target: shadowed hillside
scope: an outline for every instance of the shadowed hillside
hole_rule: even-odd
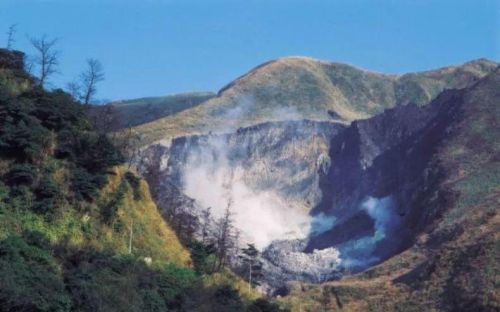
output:
[[[500,255],[500,238],[499,234],[500,220],[498,208],[500,203],[500,165],[499,160],[500,146],[498,142],[500,118],[500,72],[497,70],[469,88],[454,92],[454,96],[445,97],[438,105],[453,107],[456,113],[447,115],[454,120],[446,129],[443,137],[420,180],[419,189],[406,205],[416,204],[419,208],[410,217],[413,223],[426,219],[428,223],[411,248],[364,272],[344,279],[319,286],[312,285],[291,288],[291,295],[283,299],[295,306],[300,303],[307,307],[307,312],[325,308],[329,311],[498,311],[500,304],[498,280],[500,269],[498,262]]]
[[[182,111],[196,106],[214,97],[215,94],[208,92],[200,92],[198,93],[187,93],[158,97],[150,97],[113,102],[107,105],[101,106],[93,106],[90,113],[93,118],[100,114],[110,114],[109,131],[116,131],[125,128],[134,127],[140,125],[171,115],[178,113]]]

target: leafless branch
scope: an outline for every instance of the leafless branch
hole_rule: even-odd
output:
[[[17,26],[16,24],[12,24],[9,28],[7,32],[7,49],[10,50],[15,42],[15,35],[17,30]]]
[[[87,60],[87,70],[80,75],[82,85],[83,93],[82,98],[84,105],[89,105],[97,92],[97,88],[96,87],[98,83],[104,80],[105,76],[104,77],[103,67],[101,63],[96,59],[91,58]]]
[[[78,82],[74,81],[67,83],[66,88],[67,90],[75,100],[81,100],[81,86]]]
[[[39,80],[41,87],[45,84],[49,76],[57,72],[57,67],[59,63],[59,52],[53,49],[59,39],[56,39],[49,40],[45,35],[40,38],[31,38],[30,41],[32,45],[35,49],[37,53],[33,59],[35,65],[37,65],[39,69]]]

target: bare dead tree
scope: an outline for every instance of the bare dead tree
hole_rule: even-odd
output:
[[[15,35],[17,31],[17,26],[16,24],[12,24],[9,28],[7,32],[7,44],[6,46],[8,50],[10,50],[15,42]]]
[[[66,88],[67,90],[75,100],[81,100],[81,86],[78,82],[74,81],[67,83]]]
[[[105,77],[102,64],[96,59],[91,58],[87,60],[87,69],[80,75],[82,87],[83,92],[82,97],[83,104],[88,105],[90,104],[94,97],[97,92],[97,87],[96,87],[99,82],[103,81]]]
[[[54,48],[58,40],[57,38],[49,40],[45,35],[40,38],[31,38],[30,41],[32,45],[36,50],[36,54],[33,59],[34,64],[39,67],[39,82],[42,87],[45,83],[47,81],[48,77],[57,72],[57,67],[59,63],[59,51],[55,50]]]

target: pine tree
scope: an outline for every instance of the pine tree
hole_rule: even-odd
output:
[[[208,207],[207,209],[202,212],[201,223],[202,228],[201,226],[202,243],[207,243],[207,241],[209,234],[209,229],[211,217],[211,207]]]
[[[239,257],[243,264],[243,268],[246,275],[249,283],[249,287],[255,287],[261,285],[259,280],[262,276],[262,261],[259,259],[260,253],[254,245],[255,244],[247,244],[247,248],[242,248],[242,253]]]
[[[230,209],[232,202],[233,201],[229,200],[223,217],[217,222],[217,229],[216,250],[216,254],[217,260],[216,264],[215,271],[220,271],[226,264],[229,257],[229,253],[231,249],[235,242],[235,230],[233,224],[233,215]]]

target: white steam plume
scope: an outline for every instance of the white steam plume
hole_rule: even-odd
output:
[[[230,200],[231,210],[234,216],[235,227],[242,232],[242,238],[254,243],[258,248],[263,249],[275,240],[305,238],[311,233],[319,234],[327,228],[333,225],[332,219],[321,220],[322,216],[310,217],[307,208],[302,205],[288,201],[274,190],[257,190],[246,183],[244,178],[249,178],[242,164],[232,163],[229,159],[230,150],[225,141],[220,136],[210,136],[207,141],[202,143],[199,149],[191,150],[182,173],[183,192],[193,198],[204,208],[211,207],[215,218],[221,218]],[[236,96],[237,105],[222,113],[221,119],[227,121],[218,127],[218,132],[232,132],[256,109],[254,100],[252,96],[240,94]],[[281,120],[286,119],[291,120],[303,118],[294,108],[287,107],[273,108],[273,112],[266,112],[266,118]]]
[[[391,196],[388,196],[383,198],[378,198],[370,197],[362,203],[362,207],[375,222],[374,227],[375,227],[373,235],[360,238],[361,239],[351,240],[339,246],[338,247],[341,255],[342,261],[341,265],[345,268],[360,267],[366,267],[380,260],[375,256],[373,254],[378,243],[387,237],[388,232],[399,224],[398,218],[394,208],[394,202]]]
[[[335,216],[331,216],[327,215],[322,212],[319,213],[312,218],[311,224],[311,228],[310,235],[315,236],[325,232],[333,228],[337,219]]]
[[[263,249],[274,240],[283,239],[305,238],[310,231],[312,219],[302,207],[295,207],[292,203],[288,202],[273,191],[254,190],[245,183],[243,177],[245,170],[241,167],[230,163],[227,156],[227,152],[224,143],[216,137],[212,137],[204,148],[191,153],[183,170],[182,180],[185,193],[196,200],[203,207],[211,207],[215,218],[221,218],[230,199],[231,203],[231,211],[234,215],[235,227],[242,231],[243,237],[252,242],[259,248]]]

